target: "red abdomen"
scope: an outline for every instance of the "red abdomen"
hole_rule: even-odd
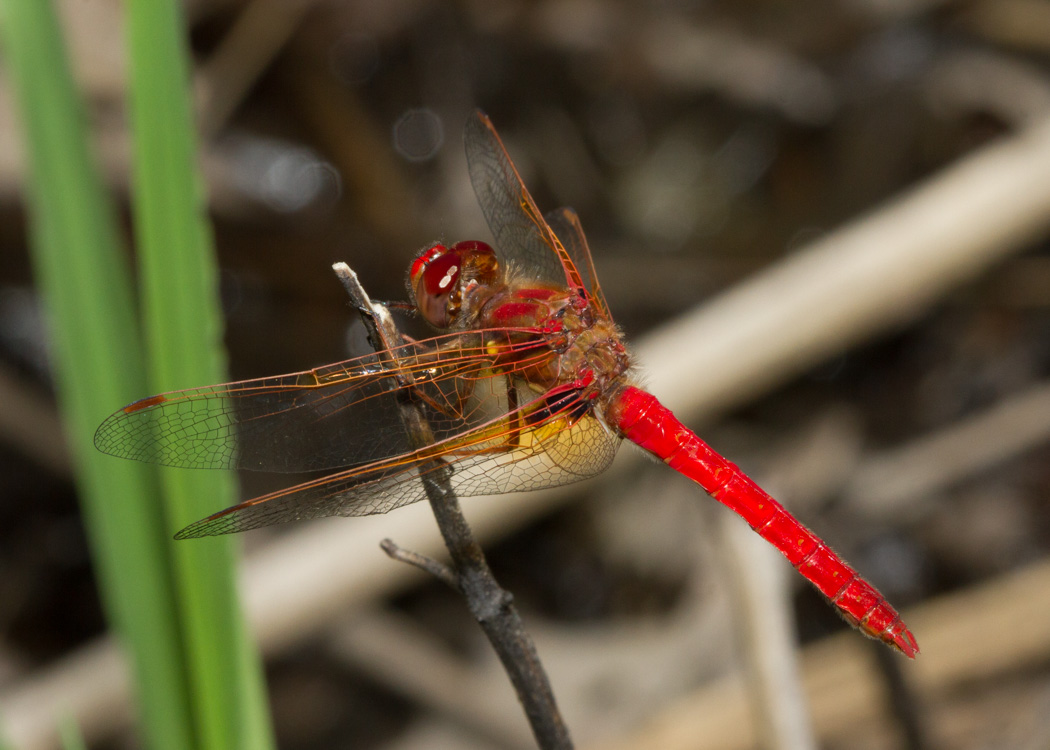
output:
[[[821,591],[849,622],[871,637],[878,638],[913,659],[919,650],[916,641],[895,610],[877,590],[737,467],[717,453],[685,426],[651,394],[634,387],[627,387],[606,409],[606,417],[623,436],[655,455],[676,470],[699,484],[713,497],[740,515],[761,536],[783,553],[797,570]]]

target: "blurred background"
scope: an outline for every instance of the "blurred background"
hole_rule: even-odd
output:
[[[1050,746],[1050,247],[1050,3],[1040,0],[818,0],[814,2],[473,1],[186,0],[202,173],[217,247],[231,379],[278,374],[345,359],[368,346],[330,265],[345,260],[377,300],[404,300],[406,266],[426,242],[490,237],[470,188],[462,147],[462,125],[476,106],[489,113],[542,210],[569,204],[579,211],[613,315],[638,348],[643,379],[709,442],[756,477],[902,609],[924,652],[913,664],[857,636],[786,563],[772,562],[773,594],[748,596],[753,559],[731,530],[743,525],[666,467],[623,455],[609,476],[547,494],[464,500],[499,579],[515,596],[579,747],[767,747],[760,662],[763,642],[797,642],[801,681],[772,691],[797,697],[817,746],[831,748],[1042,748]],[[336,520],[246,534],[243,578],[249,619],[262,645],[277,744],[283,748],[517,748],[532,741],[505,677],[458,596],[383,556],[380,538],[437,555],[440,540],[425,507],[373,519]],[[47,321],[31,270],[24,203],[25,152],[7,80],[0,97],[0,705],[27,747],[54,747],[46,727],[75,716],[91,748],[137,747],[129,687],[107,633],[54,394]],[[88,104],[95,151],[131,245],[130,164],[122,4],[114,0],[59,2],[72,68]],[[243,498],[288,485],[288,478],[242,476]],[[60,706],[38,719],[10,708]]]

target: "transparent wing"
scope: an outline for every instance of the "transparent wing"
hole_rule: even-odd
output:
[[[550,348],[521,330],[501,329],[447,335],[398,347],[386,361],[374,354],[303,372],[166,393],[135,402],[107,418],[95,433],[95,445],[103,452],[119,457],[172,466],[202,468],[234,468],[282,472],[299,472],[338,468],[368,463],[410,452],[413,447],[400,421],[399,402],[408,397],[417,403],[432,427],[436,440],[445,440],[471,430],[512,408],[508,395],[508,374],[551,356]],[[496,366],[498,359],[512,357],[515,364]]]
[[[577,290],[586,289],[576,264],[560,240],[548,225],[522,181],[489,118],[477,111],[468,121],[465,130],[465,147],[471,182],[487,222],[496,240],[498,252],[504,260],[508,260],[527,271],[532,278]]]
[[[562,244],[578,270],[583,275],[583,282],[592,300],[607,319],[612,317],[599,284],[591,253],[578,216],[573,208],[563,207],[547,213],[544,217],[548,225]]]
[[[620,440],[590,411],[590,404],[571,391],[536,396],[525,382],[516,384],[517,401],[532,393],[532,400],[467,435],[449,439],[402,456],[370,464],[241,503],[195,523],[179,532],[178,539],[238,532],[295,520],[334,516],[354,516],[379,514],[426,498],[420,475],[430,472],[447,472],[452,489],[460,496],[505,493],[567,484],[599,474],[613,459]]]

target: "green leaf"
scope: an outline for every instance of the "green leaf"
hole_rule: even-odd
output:
[[[150,391],[155,392],[219,382],[226,378],[216,264],[201,181],[197,171],[183,20],[175,0],[131,0],[128,4],[128,37],[131,78],[130,104],[134,146],[133,201]],[[237,603],[233,539],[225,537],[177,543],[170,548],[198,747],[207,750],[272,747],[260,662],[246,643],[246,629]],[[237,501],[232,474],[166,469],[161,472],[163,504],[171,532]]]
[[[45,303],[50,326],[58,398],[72,454],[98,581],[110,622],[126,648],[132,667],[145,738],[151,748],[181,750],[192,747],[192,725],[167,547],[168,530],[157,502],[160,487],[149,467],[105,457],[93,449],[93,431],[110,410],[143,394],[146,386],[129,276],[112,206],[89,152],[86,120],[73,83],[51,0],[5,0],[3,26],[5,50],[19,108],[28,161],[27,198],[34,272]]]
[[[86,750],[86,745],[77,722],[72,717],[66,716],[61,722],[60,731],[61,741],[63,750]]]
[[[126,260],[112,207],[89,152],[86,119],[74,86],[51,0],[4,0],[0,5],[0,27],[23,126],[29,170],[27,199],[35,275],[45,300],[51,328],[57,392],[72,452],[98,579],[110,622],[129,653],[145,744],[156,749],[273,747],[258,656],[246,634],[235,593],[232,544],[229,539],[174,543],[170,536],[184,524],[232,502],[234,490],[231,476],[158,469],[98,454],[91,443],[94,430],[113,409],[156,390],[222,380],[221,318],[216,297],[216,269],[194,161],[192,121],[189,116],[186,54],[181,41],[183,27],[172,0],[134,0],[127,5],[136,165],[134,207],[142,277],[144,332],[140,332]]]

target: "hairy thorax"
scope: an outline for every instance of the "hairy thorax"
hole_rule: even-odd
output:
[[[602,315],[597,315],[589,302],[579,294],[561,288],[533,285],[508,286],[488,299],[480,310],[479,321],[482,327],[518,330],[521,337],[542,340],[548,349],[547,356],[537,357],[528,351],[515,356],[515,361],[500,364],[514,367],[525,380],[541,388],[571,386],[579,390],[583,397],[593,400],[609,392],[610,386],[629,370],[631,362],[620,332],[612,322]],[[548,356],[551,350],[556,356]]]

